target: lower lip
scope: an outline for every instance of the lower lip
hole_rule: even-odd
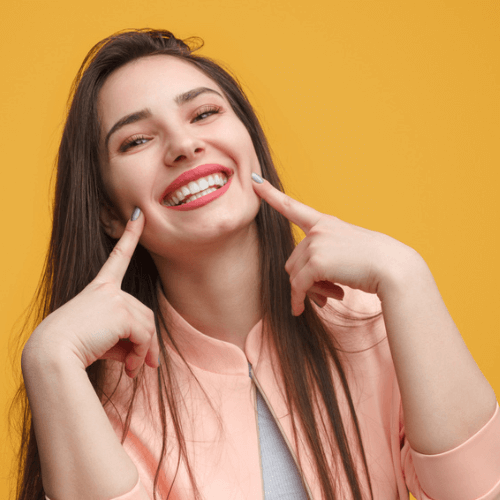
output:
[[[215,199],[223,195],[228,189],[232,180],[232,177],[230,177],[227,183],[222,187],[208,194],[194,200],[188,203],[183,204],[178,206],[168,206],[166,207],[173,210],[182,211],[187,211],[196,209],[201,207],[209,203]]]

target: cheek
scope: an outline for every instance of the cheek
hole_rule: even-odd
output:
[[[111,172],[104,180],[105,187],[112,202],[115,206],[123,215],[128,217],[128,212],[135,207],[135,202],[141,198],[141,194],[144,189],[144,177],[141,175],[135,175],[126,170],[122,170],[118,176],[115,172]]]
[[[220,137],[223,137],[226,145],[229,146],[233,153],[248,158],[256,157],[256,155],[250,135],[244,125],[238,120],[230,125],[232,126],[226,126],[224,131],[220,133]]]

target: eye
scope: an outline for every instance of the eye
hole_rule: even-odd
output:
[[[193,118],[192,123],[194,123],[198,121],[203,120],[214,114],[218,114],[221,110],[221,107],[212,105],[207,105],[202,108],[198,111],[197,112],[195,117]]]
[[[122,144],[120,148],[120,152],[125,152],[130,149],[134,147],[138,146],[147,142],[148,140],[146,137],[142,136],[135,136],[133,137],[132,137]]]

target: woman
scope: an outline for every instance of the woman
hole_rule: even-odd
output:
[[[470,355],[444,305],[427,265],[414,250],[383,234],[356,227],[297,202],[283,193],[262,129],[248,101],[234,79],[218,65],[193,53],[189,46],[166,31],[143,30],[117,34],[99,43],[88,55],[76,80],[59,153],[52,239],[40,297],[41,322],[25,345],[21,362],[30,411],[26,412],[18,498],[80,499],[225,498],[404,498],[409,489],[417,498],[494,498],[500,491],[500,415],[495,395]],[[302,228],[307,236],[295,247],[289,221]]]

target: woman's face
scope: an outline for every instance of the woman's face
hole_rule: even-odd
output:
[[[251,172],[261,173],[259,162],[248,131],[237,117],[217,84],[191,64],[171,56],[148,56],[132,62],[110,74],[100,91],[98,105],[101,130],[100,148],[102,173],[105,186],[115,209],[102,211],[108,234],[115,238],[120,237],[126,223],[136,206],[140,207],[147,221],[140,241],[150,252],[167,258],[195,247],[211,246],[250,228],[259,209],[260,200],[252,188]],[[189,202],[197,188],[202,195],[196,202]],[[228,181],[219,192],[218,175],[222,182]],[[205,179],[209,184],[204,184],[198,177]],[[173,206],[183,200],[178,209]],[[170,194],[170,186],[177,188]],[[205,196],[206,189],[212,190]],[[184,199],[179,198],[179,190]]]

